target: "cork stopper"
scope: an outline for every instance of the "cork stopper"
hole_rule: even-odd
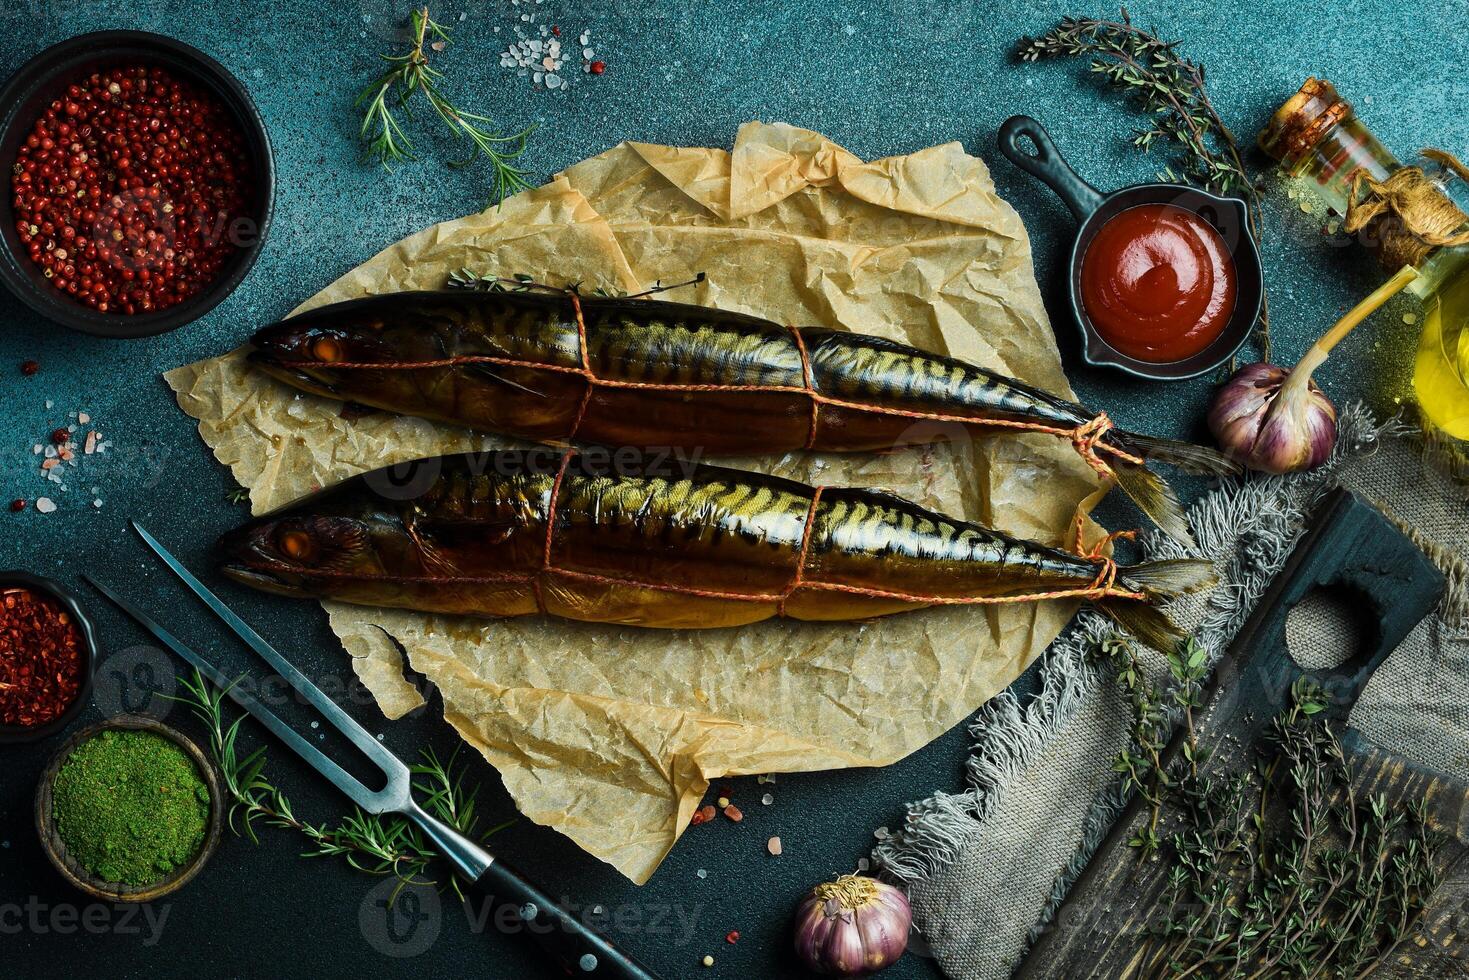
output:
[[[1352,116],[1352,106],[1341,98],[1330,81],[1310,77],[1274,114],[1265,128],[1258,134],[1257,143],[1261,150],[1291,169],[1300,163],[1334,127]]]

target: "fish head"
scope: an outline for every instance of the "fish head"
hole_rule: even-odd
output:
[[[299,372],[327,381],[338,380],[354,368],[405,365],[441,360],[453,347],[465,297],[430,293],[410,293],[360,299],[318,308],[260,329],[252,338],[251,362],[275,373]]]
[[[365,311],[355,315],[330,308],[282,321],[258,331],[251,339],[250,363],[295,387],[330,397],[349,397],[355,370],[347,365],[393,364],[403,360],[389,339],[384,337],[381,321]]]
[[[263,516],[221,536],[218,546],[222,572],[230,578],[266,591],[293,596],[331,595],[333,581],[378,577],[386,573],[376,539],[380,534],[372,522],[345,515],[300,512]]]

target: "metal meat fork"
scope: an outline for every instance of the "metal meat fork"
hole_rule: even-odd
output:
[[[412,797],[410,768],[362,727],[219,599],[137,522],[131,524],[144,542],[237,636],[268,663],[346,737],[379,766],[388,781],[383,789],[373,793],[252,695],[241,689],[147,614],[86,574],[83,578],[247,711],[367,813],[400,813],[421,829],[481,897],[490,902],[497,922],[503,918],[531,937],[568,975],[629,980],[656,980],[655,976],[586,923],[557,906],[549,897],[457,830],[423,810]]]

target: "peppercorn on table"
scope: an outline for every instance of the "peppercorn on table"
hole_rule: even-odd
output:
[[[160,4],[57,2],[12,4],[0,13],[6,74],[46,45],[92,29],[129,27],[169,34],[205,50],[244,82],[264,112],[278,168],[276,221],[257,264],[237,291],[200,321],[154,339],[116,343],[68,334],[0,294],[0,410],[5,501],[26,500],[25,509],[0,513],[0,568],[22,568],[75,585],[84,570],[143,595],[162,592],[164,574],[124,536],[126,518],[143,520],[197,570],[207,568],[209,543],[243,517],[228,474],[212,460],[158,374],[230,348],[393,240],[486,202],[492,173],[484,163],[450,170],[464,149],[415,118],[417,159],[388,172],[358,159],[356,93],[384,69],[377,55],[394,48],[407,8],[377,0],[327,4],[251,1]],[[1135,152],[1127,136],[1137,121],[1076,62],[1018,66],[1008,55],[1017,37],[1047,30],[1061,13],[1105,14],[1091,7],[1037,9],[1016,0],[950,8],[839,0],[823,5],[520,2],[516,4],[446,4],[433,14],[453,29],[453,46],[435,55],[446,91],[491,113],[508,132],[537,123],[521,161],[536,181],[627,138],[683,146],[731,146],[737,124],[755,117],[817,129],[867,160],[955,139],[988,162],[999,191],[1024,217],[1069,377],[1083,401],[1106,406],[1118,426],[1200,441],[1209,380],[1153,385],[1082,366],[1065,312],[1062,245],[1071,227],[1058,202],[995,153],[994,129],[1018,111],[1044,119],[1072,163],[1106,187],[1151,179],[1161,161]],[[7,969],[25,977],[453,973],[509,978],[548,976],[532,948],[500,938],[443,892],[414,889],[388,912],[389,887],[338,862],[302,860],[300,840],[259,824],[260,844],[227,834],[211,866],[167,902],[127,912],[72,892],[47,863],[29,821],[35,782],[59,738],[35,747],[0,745],[0,926]],[[811,885],[857,867],[880,827],[897,825],[905,802],[959,786],[969,738],[960,725],[916,754],[883,769],[733,780],[716,787],[743,815],[693,827],[643,888],[524,818],[491,839],[549,893],[611,923],[623,947],[663,976],[803,977],[789,946],[790,910]],[[1455,48],[1442,43],[1469,15],[1453,0],[1410,9],[1376,0],[1338,11],[1274,1],[1185,12],[1163,6],[1133,11],[1206,64],[1219,111],[1245,139],[1310,72],[1326,72],[1342,91],[1415,111],[1373,112],[1373,128],[1389,146],[1469,148],[1469,119],[1452,109],[1467,96]],[[1278,358],[1287,363],[1381,277],[1366,261],[1345,262],[1317,216],[1267,192],[1265,262]],[[430,746],[447,759],[458,741],[434,705],[390,725],[359,686],[319,610],[232,588],[222,594],[332,696],[405,759]],[[197,740],[206,732],[156,693],[173,691],[175,664],[111,609],[89,600],[102,646],[94,698],[77,725],[152,705]],[[1419,326],[1380,316],[1340,348],[1316,378],[1343,400],[1365,397],[1384,414],[1407,389]],[[268,772],[301,817],[324,821],[345,812],[344,800],[248,723],[240,739],[269,748]],[[538,38],[540,27],[556,27],[569,59],[555,85],[501,64],[521,31]],[[65,469],[65,493],[38,469],[57,426],[98,433]],[[492,768],[464,757],[486,827],[514,817],[514,809]],[[169,626],[190,643],[216,637],[201,607],[170,603]],[[883,977],[937,977],[933,964],[913,949]],[[244,672],[250,654],[220,642],[207,649],[227,672]],[[1135,513],[1112,503],[1098,515],[1114,528],[1136,524]],[[327,733],[307,729],[335,758],[351,758]],[[298,707],[266,687],[283,714]]]

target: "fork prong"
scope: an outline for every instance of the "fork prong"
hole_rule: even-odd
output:
[[[228,679],[219,669],[181,641],[149,615],[107,586],[85,574],[81,577],[150,633],[161,643],[194,668],[211,683],[219,688],[362,808],[371,812],[381,812],[393,802],[386,793],[374,793],[339,766],[250,693]]]
[[[144,528],[137,521],[130,521],[133,529],[166,566],[247,645],[283,677],[336,728],[380,767],[392,788],[396,781],[409,779],[409,770],[405,763],[383,745],[323,692],[298,669],[227,606]]]

